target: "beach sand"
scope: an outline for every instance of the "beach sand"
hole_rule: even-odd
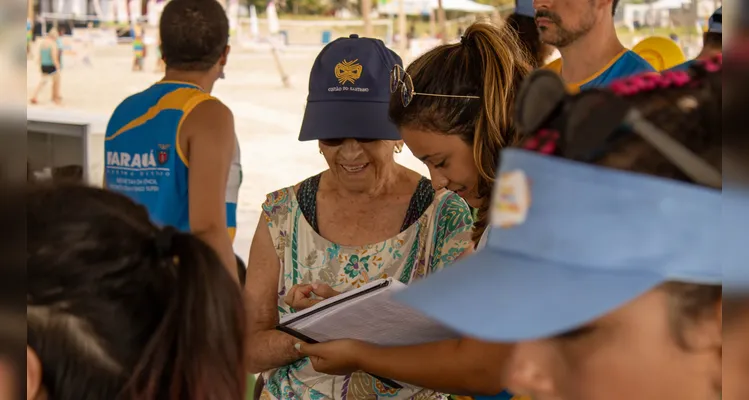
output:
[[[237,253],[246,260],[265,196],[269,192],[292,185],[327,168],[325,161],[318,151],[317,142],[299,142],[297,138],[304,112],[310,68],[321,47],[309,46],[285,49],[280,55],[283,66],[291,81],[292,88],[284,88],[270,51],[245,49],[233,46],[226,70],[226,79],[216,82],[213,94],[230,107],[234,114],[237,134],[241,148],[243,177],[238,206],[238,228],[234,246]],[[54,106],[49,99],[49,84],[39,98],[40,104],[33,107],[79,111],[108,116],[124,98],[146,88],[152,83],[161,79],[161,75],[154,72],[156,50],[150,45],[144,72],[131,72],[132,52],[130,45],[94,46],[91,57],[93,66],[88,68],[80,60],[74,43],[73,51],[63,55],[62,88],[63,106]],[[395,155],[397,161],[424,174],[428,174],[424,165],[405,148],[403,153]],[[29,93],[33,90],[40,76],[38,64],[32,60],[28,63],[27,85]]]

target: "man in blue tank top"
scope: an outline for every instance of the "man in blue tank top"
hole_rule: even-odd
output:
[[[165,6],[160,22],[161,53],[166,66],[165,78],[145,90],[127,98],[115,109],[107,127],[105,146],[105,184],[107,188],[122,193],[146,207],[155,223],[173,226],[180,230],[193,232],[216,250],[233,277],[237,277],[236,259],[231,245],[236,227],[236,203],[241,177],[240,156],[235,132],[233,115],[229,108],[210,94],[216,80],[222,77],[229,51],[229,26],[225,11],[216,0],[172,0]]]
[[[617,79],[650,71],[655,72],[652,66],[640,56],[624,47],[618,38],[614,24],[614,16],[619,0],[536,0],[532,3],[536,11],[535,17],[541,41],[555,47],[560,51],[561,57],[544,67],[558,73],[572,92],[591,88],[607,86]]]

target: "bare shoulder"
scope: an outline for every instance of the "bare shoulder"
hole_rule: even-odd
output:
[[[189,122],[193,123],[222,124],[230,121],[233,126],[233,113],[226,105],[216,98],[212,97],[201,102],[191,111],[186,120],[185,123]]]
[[[210,136],[220,140],[221,138],[234,140],[234,119],[233,114],[227,106],[215,98],[211,98],[201,102],[195,106],[185,119],[180,130],[190,138],[203,133],[210,133]]]
[[[212,97],[199,102],[184,119],[179,129],[179,143],[189,160],[200,154],[214,160],[222,160],[226,165],[230,165],[236,146],[236,136],[232,111],[225,105]]]

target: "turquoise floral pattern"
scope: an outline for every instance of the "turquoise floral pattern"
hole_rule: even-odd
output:
[[[344,273],[348,276],[353,279],[359,277],[362,272],[368,272],[369,260],[370,256],[364,256],[360,258],[358,255],[354,254],[355,255],[351,255],[348,261],[344,268]]]
[[[290,187],[268,195],[262,209],[281,264],[277,291],[279,317],[295,312],[282,301],[285,293],[295,284],[321,281],[342,292],[359,287],[373,280],[392,277],[408,284],[446,267],[473,245],[470,238],[473,221],[469,207],[461,198],[451,192],[436,193],[433,203],[415,223],[399,234],[382,242],[363,246],[344,246],[328,241],[313,230],[302,214],[296,199],[294,188]],[[315,372],[308,359],[303,359],[265,374],[266,386],[261,399],[266,400],[297,399],[303,400],[384,398],[394,400],[417,399],[446,399],[447,395],[414,387],[391,389],[366,373],[356,373],[347,377],[328,376]]]

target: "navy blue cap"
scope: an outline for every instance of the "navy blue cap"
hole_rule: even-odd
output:
[[[347,38],[340,38],[325,46],[314,62],[310,76],[309,91],[299,141],[351,138],[382,140],[401,140],[397,127],[390,120],[388,114],[390,95],[389,83],[391,70],[397,64],[402,66],[402,59],[380,40],[351,35]]]

